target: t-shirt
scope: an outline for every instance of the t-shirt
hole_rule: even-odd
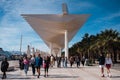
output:
[[[35,58],[33,57],[32,56],[30,64],[31,63],[33,66],[35,63]]]
[[[99,61],[99,65],[104,65],[105,63],[105,57],[104,56],[100,56]]]
[[[105,64],[112,64],[112,62],[111,58],[106,58],[105,60]]]
[[[25,64],[29,64],[29,61],[26,59],[24,59],[23,62]]]
[[[44,60],[40,57],[36,57],[35,60],[35,66],[41,66],[43,61]]]

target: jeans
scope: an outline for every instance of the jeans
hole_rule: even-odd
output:
[[[67,62],[64,62],[66,69],[67,67]]]
[[[26,76],[27,74],[27,73],[29,65],[28,64],[24,64],[24,69]]]
[[[33,75],[35,75],[35,65],[33,64],[31,64],[32,68]]]

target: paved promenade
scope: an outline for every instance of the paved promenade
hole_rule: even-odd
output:
[[[106,72],[105,71],[105,76],[103,79],[100,75],[100,71],[98,66],[88,66],[77,68],[75,66],[72,68],[60,68],[54,67],[49,69],[49,76],[45,78],[43,75],[44,75],[44,71],[42,67],[41,74],[41,75],[39,79],[37,78],[37,74],[36,76],[32,76],[32,72],[30,67],[29,70],[27,77],[25,74],[23,70],[22,71],[17,68],[15,68],[15,71],[13,71],[7,72],[7,79],[5,80],[120,80],[120,71],[118,70],[111,69],[113,70],[111,70],[112,74],[112,77],[110,78],[106,76]],[[2,73],[0,72],[0,79],[2,75],[1,75]],[[16,64],[15,62],[14,64]],[[1,78],[0,80],[2,80]]]

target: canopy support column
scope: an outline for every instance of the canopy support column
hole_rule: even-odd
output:
[[[65,30],[65,57],[69,58],[68,57],[68,32],[69,31]]]

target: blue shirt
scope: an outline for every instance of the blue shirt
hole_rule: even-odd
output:
[[[36,57],[35,60],[35,66],[41,66],[43,61],[44,60],[40,57]]]

